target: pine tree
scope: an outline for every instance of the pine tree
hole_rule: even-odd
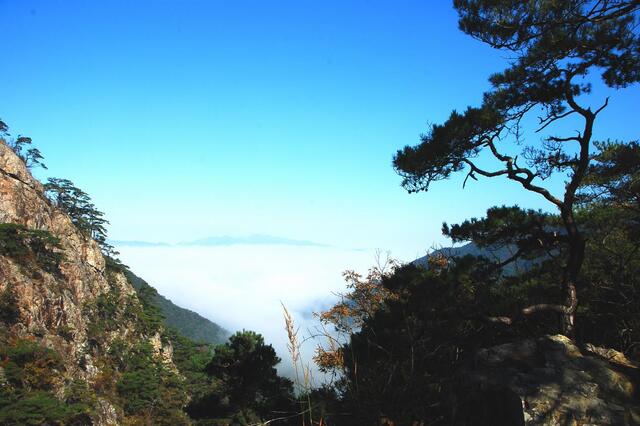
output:
[[[47,182],[44,186],[46,194],[53,204],[60,209],[67,213],[76,227],[88,237],[94,239],[100,246],[104,254],[110,257],[114,257],[118,255],[113,246],[107,242],[107,234],[106,225],[110,223],[104,218],[104,213],[98,210],[87,193],[76,187],[73,182],[67,179],[55,178],[49,178]]]
[[[3,140],[25,164],[29,169],[38,166],[47,169],[46,165],[42,162],[43,157],[40,151],[36,148],[32,147],[32,140],[31,138],[19,135],[16,139],[12,139],[8,131],[9,127],[0,119],[0,140]]]
[[[453,111],[445,123],[432,126],[417,146],[407,146],[395,154],[394,167],[403,178],[403,185],[409,192],[426,191],[433,182],[448,178],[451,174],[465,170],[467,179],[504,177],[518,184],[525,190],[539,195],[557,209],[561,218],[564,244],[568,246],[566,263],[560,284],[565,294],[565,302],[560,304],[540,304],[527,307],[521,312],[554,311],[562,314],[564,332],[569,335],[573,333],[580,273],[584,259],[585,241],[575,215],[578,199],[578,191],[592,163],[593,129],[600,112],[608,105],[608,97],[592,109],[581,96],[591,93],[591,80],[597,72],[608,87],[619,89],[640,81],[640,37],[637,30],[640,8],[639,1],[540,0],[536,1],[502,0],[456,0],[454,4],[459,14],[460,28],[469,35],[509,54],[513,59],[508,68],[490,78],[492,89],[484,94],[480,107],[469,107],[462,113]],[[573,134],[558,134],[550,131],[556,123],[576,118],[581,126]],[[545,184],[545,180],[555,174],[565,176],[567,181],[562,195],[555,195]],[[538,114],[538,125],[534,133],[545,135],[541,142],[539,135],[525,137],[522,124],[533,114]],[[490,170],[477,160],[484,151],[500,165]]]

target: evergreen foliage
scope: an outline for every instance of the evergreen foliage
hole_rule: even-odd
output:
[[[119,380],[116,385],[117,391],[121,399],[126,416],[143,419],[153,419],[154,423],[170,425],[188,424],[188,421],[181,408],[186,404],[187,396],[183,381],[160,360],[154,354],[153,349],[147,341],[135,345],[126,355],[123,362],[125,367]]]
[[[411,192],[428,190],[432,183],[447,178],[452,174],[467,169],[467,179],[505,177],[520,185],[523,189],[541,196],[557,209],[561,219],[566,261],[559,284],[565,294],[565,300],[560,303],[547,303],[545,309],[562,313],[564,333],[573,334],[578,298],[579,277],[585,254],[585,240],[575,216],[579,188],[584,182],[592,164],[593,129],[599,114],[608,104],[608,98],[594,109],[584,103],[580,96],[591,93],[591,85],[587,79],[599,73],[603,83],[612,88],[623,88],[640,81],[640,36],[637,31],[640,7],[637,1],[546,0],[531,2],[511,0],[455,0],[454,4],[459,14],[460,29],[473,37],[513,56],[509,68],[490,77],[492,89],[485,93],[480,107],[469,107],[462,113],[453,111],[445,123],[433,125],[416,146],[408,146],[398,151],[394,159],[394,167],[403,178],[403,185]],[[571,135],[559,135],[551,131],[555,123],[571,117],[580,119],[581,128]],[[543,183],[553,174],[565,176],[567,180],[562,196],[555,196]],[[522,123],[532,114],[538,114],[539,126],[535,132],[543,134],[542,143],[539,136],[526,137]],[[495,169],[483,168],[477,158],[486,151],[501,166]]]
[[[90,196],[85,192],[75,186],[72,181],[67,179],[55,178],[49,178],[47,183],[44,185],[45,193],[55,206],[62,210],[69,216],[76,227],[86,236],[95,240],[102,250],[106,257],[114,257],[118,255],[113,246],[107,242],[107,233],[106,226],[109,222],[104,217],[104,213],[98,210],[92,202]]]
[[[224,342],[228,336],[228,332],[218,325],[194,312],[177,306],[161,295],[145,281],[129,270],[125,270],[124,272],[128,280],[136,290],[141,300],[157,309],[163,318],[163,323],[166,327],[174,329],[180,334],[195,342],[202,342],[207,344],[216,345]]]
[[[24,162],[27,168],[31,168],[35,166],[39,166],[46,169],[46,165],[42,162],[43,157],[40,151],[36,148],[32,146],[32,139],[28,137],[19,135],[15,138],[11,138],[8,126],[0,119],[0,140],[4,141],[10,149],[12,149],[17,156]]]
[[[0,322],[10,325],[14,323],[19,319],[20,313],[17,298],[14,293],[13,286],[9,284],[0,292]]]
[[[0,255],[11,258],[23,267],[32,269],[36,266],[47,272],[54,273],[58,271],[59,264],[64,258],[59,239],[55,237],[47,231],[41,230],[29,229],[22,225],[13,223],[0,223]]]
[[[325,414],[326,424],[374,424],[387,421],[397,424],[476,424],[467,393],[460,386],[465,366],[471,365],[476,350],[528,337],[564,332],[577,340],[622,351],[631,359],[640,359],[640,233],[640,150],[637,141],[594,141],[591,136],[599,113],[609,104],[607,99],[593,109],[580,103],[591,88],[586,79],[597,72],[608,87],[623,88],[640,80],[640,38],[637,31],[640,7],[637,1],[581,1],[577,0],[522,2],[507,0],[455,0],[462,30],[498,49],[508,50],[514,59],[509,68],[491,77],[492,89],[484,94],[482,105],[451,114],[447,122],[433,126],[416,147],[406,147],[397,153],[393,162],[409,192],[428,190],[431,184],[466,169],[467,179],[504,177],[543,197],[557,209],[555,214],[509,206],[489,208],[485,217],[443,226],[443,233],[456,243],[469,242],[468,256],[447,256],[445,249],[433,253],[423,262],[406,265],[361,281],[367,286],[352,286],[341,302],[319,316],[321,320],[334,326],[339,338],[348,332],[346,342],[330,336],[333,347],[320,349],[316,360],[321,368],[339,373],[334,392],[323,397],[333,412],[349,412],[345,418]],[[554,135],[550,126],[571,116],[580,118],[583,127],[573,135]],[[531,113],[538,113],[542,143],[526,138],[522,125]],[[555,173],[567,178],[563,195],[557,198],[543,185]],[[481,168],[477,158],[485,151],[503,167],[492,170]],[[518,261],[526,268],[511,268]]]
[[[206,366],[206,371],[213,379],[211,391],[200,399],[192,401],[188,408],[189,415],[197,419],[230,419],[231,424],[238,425],[253,424],[271,419],[282,417],[295,412],[293,402],[293,383],[289,380],[278,376],[275,367],[280,361],[271,345],[266,345],[262,336],[252,331],[242,331],[232,335],[227,343],[217,346],[212,357]]]
[[[199,385],[198,379],[205,376],[202,368],[200,376],[192,377],[193,371],[187,371],[188,363],[181,359],[177,371],[165,363],[160,354],[155,352],[149,339],[160,332],[165,344],[169,341],[176,345],[176,353],[186,358],[190,358],[192,353],[196,351],[186,339],[174,333],[167,333],[162,327],[162,317],[159,311],[149,300],[155,293],[150,291],[139,293],[137,297],[120,293],[115,274],[120,273],[118,269],[106,273],[112,287],[109,292],[102,294],[91,304],[86,307],[84,314],[89,320],[87,333],[93,354],[99,357],[102,371],[95,383],[93,389],[96,393],[116,402],[123,407],[127,421],[133,424],[158,424],[173,425],[190,424],[183,409],[190,396],[187,384]],[[142,340],[133,342],[122,339],[111,339],[112,333],[122,327],[122,320],[126,321],[126,326],[142,337]],[[192,379],[189,383],[181,375]]]
[[[55,395],[54,388],[63,381],[64,367],[57,353],[32,340],[9,338],[3,331],[0,335],[0,365],[4,374],[0,379],[0,424],[7,425],[75,425],[86,424],[92,412],[91,398],[85,385],[73,381],[62,399]]]
[[[192,401],[196,401],[202,398],[212,390],[212,378],[206,373],[206,366],[209,362],[213,354],[213,348],[210,344],[195,342],[186,337],[174,329],[166,329],[165,333],[173,348],[173,361],[180,373],[185,379],[185,386]]]
[[[473,354],[479,349],[517,340],[523,337],[558,333],[558,318],[544,310],[522,313],[521,308],[525,302],[536,304],[560,302],[563,296],[554,279],[563,271],[563,255],[553,252],[521,273],[505,275],[500,272],[511,256],[497,261],[483,257],[469,256],[445,258],[436,253],[426,267],[408,264],[382,276],[378,284],[386,297],[375,301],[377,308],[363,317],[358,310],[347,310],[339,308],[373,292],[363,292],[356,288],[324,316],[336,324],[353,323],[352,315],[361,326],[353,330],[347,342],[339,347],[339,361],[327,364],[341,374],[336,387],[339,398],[338,409],[352,414],[347,419],[333,418],[332,424],[371,424],[386,416],[399,424],[438,422],[444,424],[474,424],[473,419],[465,417],[466,394],[458,389],[461,369],[473,362]],[[640,263],[639,242],[634,233],[639,215],[632,210],[594,203],[586,206],[578,213],[586,238],[585,265],[579,279],[587,283],[580,293],[582,302],[578,311],[575,333],[579,341],[619,350],[632,359],[640,359]],[[490,209],[486,218],[450,227],[461,238],[463,229],[500,232],[502,223],[496,220],[496,212],[502,212],[519,224],[526,214],[534,221],[541,219],[539,213],[512,208]],[[463,239],[481,245],[485,240],[486,232],[469,232]],[[559,219],[544,215],[550,224]]]

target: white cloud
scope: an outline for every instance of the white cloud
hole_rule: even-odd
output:
[[[286,349],[287,340],[280,301],[282,301],[293,316],[303,335],[316,325],[309,313],[327,306],[335,299],[334,293],[345,290],[342,271],[352,269],[364,272],[374,263],[374,252],[350,250],[330,247],[268,245],[237,245],[225,247],[179,246],[161,247],[119,247],[122,261],[161,293],[178,305],[195,311],[233,332],[242,329],[254,330],[262,334],[267,342],[272,344],[284,362],[281,371],[287,371],[288,357]],[[315,347],[310,341],[303,349],[303,355],[308,362]]]

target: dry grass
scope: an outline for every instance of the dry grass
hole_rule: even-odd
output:
[[[300,402],[302,410],[299,414],[301,419],[301,424],[305,426],[307,416],[311,425],[317,424],[322,426],[323,422],[321,418],[319,422],[314,423],[312,415],[312,405],[310,395],[312,388],[313,379],[311,370],[309,366],[304,364],[301,358],[300,353],[301,342],[298,338],[299,328],[296,327],[293,318],[287,309],[285,305],[281,302],[283,310],[283,314],[285,321],[285,328],[288,338],[288,342],[287,347],[294,367],[295,377],[295,388],[300,398]]]

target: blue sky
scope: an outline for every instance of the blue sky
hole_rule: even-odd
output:
[[[0,0],[0,23],[3,29],[3,65],[0,69],[0,116],[14,132],[30,135],[46,157],[50,175],[69,178],[88,192],[111,221],[111,237],[121,240],[182,241],[214,235],[266,234],[351,247],[383,247],[407,259],[436,243],[445,243],[438,230],[443,219],[454,222],[481,213],[490,205],[506,202],[545,208],[545,204],[508,183],[491,182],[475,185],[462,192],[459,178],[436,186],[430,194],[408,195],[399,187],[400,179],[391,168],[391,157],[397,148],[416,142],[429,123],[443,121],[452,109],[478,104],[490,74],[506,64],[505,56],[459,32],[455,12],[448,2],[310,1],[48,1]],[[608,126],[622,137],[636,137],[629,121],[638,90],[624,94],[617,121]]]
[[[428,121],[442,120],[451,108],[479,100],[487,76],[500,62],[500,56],[457,31],[454,11],[446,4],[429,11],[422,2],[398,4],[367,2],[214,2],[210,1],[98,2],[20,1],[0,2],[0,16],[5,40],[3,52],[1,116],[14,131],[30,135],[45,154],[51,175],[68,177],[90,194],[112,221],[111,234],[115,239],[187,240],[208,235],[262,233],[356,247],[381,247],[398,250],[410,243],[412,252],[426,248],[439,236],[439,224],[458,195],[441,190],[436,201],[405,194],[390,165],[393,152],[404,144],[413,143]],[[477,72],[468,73],[470,63]]]
[[[373,261],[373,248],[380,248],[407,262],[421,256],[435,244],[449,244],[439,233],[442,221],[453,223],[482,214],[490,205],[505,204],[548,209],[546,202],[501,179],[473,182],[462,190],[463,175],[435,185],[429,193],[407,195],[390,165],[394,152],[405,145],[416,143],[429,124],[443,122],[452,110],[479,104],[489,75],[506,67],[507,57],[458,31],[455,12],[447,1],[154,1],[0,0],[0,24],[3,50],[0,71],[0,116],[16,134],[30,135],[45,156],[49,170],[36,170],[37,177],[67,177],[90,194],[110,221],[111,239],[176,243],[206,239],[242,241],[246,244],[203,246],[122,246],[122,259],[161,292],[179,304],[202,313],[231,330],[249,328],[261,332],[283,354],[286,338],[281,326],[280,300],[306,328],[310,312],[331,304],[333,292],[344,289],[340,271],[351,268],[364,272]],[[595,130],[596,138],[638,139],[639,88],[634,87],[614,94]],[[595,83],[592,103],[599,104],[610,91]],[[263,244],[267,241],[309,241],[320,245]],[[263,245],[248,244],[258,234]],[[562,179],[550,182],[557,191]]]

